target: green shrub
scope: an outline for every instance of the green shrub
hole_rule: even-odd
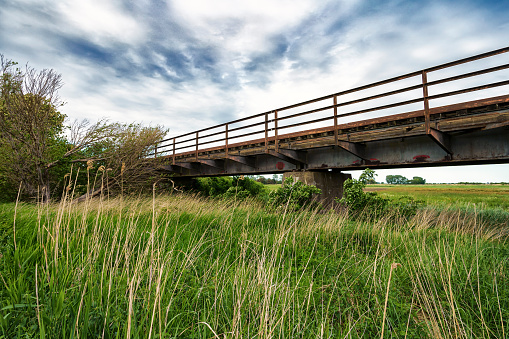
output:
[[[195,179],[195,184],[193,188],[197,190],[206,196],[216,197],[226,193],[229,188],[233,186],[231,181],[233,181],[231,177],[206,177],[200,178]]]
[[[266,192],[264,185],[252,179],[242,176],[236,176],[234,177],[219,177],[197,178],[195,183],[194,188],[206,196],[243,199],[250,197],[263,197]]]
[[[422,200],[416,199],[408,195],[404,195],[397,198],[388,200],[388,206],[391,210],[395,210],[398,214],[408,219],[416,214],[417,210],[425,206],[425,202]]]
[[[343,195],[341,199],[336,201],[345,206],[356,215],[360,215],[364,211],[369,211],[369,217],[376,217],[390,213],[408,218],[416,214],[417,209],[424,206],[424,201],[415,199],[410,196],[402,196],[393,200],[379,196],[376,192],[364,192],[367,183],[374,179],[375,174],[373,170],[367,169],[360,175],[359,180],[353,179],[348,179],[344,182]]]
[[[309,206],[313,203],[313,194],[321,194],[321,190],[312,185],[307,185],[300,181],[294,181],[292,177],[287,177],[284,181],[282,187],[280,187],[276,190],[269,193],[269,203],[273,206],[278,207],[283,206],[287,206],[289,210],[297,210]]]

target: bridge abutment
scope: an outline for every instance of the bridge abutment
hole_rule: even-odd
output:
[[[283,175],[283,180],[288,177],[292,177],[294,179],[302,182],[307,185],[313,185],[322,190],[322,194],[317,197],[320,201],[326,205],[332,205],[335,198],[341,198],[343,194],[343,185],[344,181],[351,178],[351,175],[337,171],[330,171],[326,172],[320,171],[294,171],[292,172],[285,172]]]

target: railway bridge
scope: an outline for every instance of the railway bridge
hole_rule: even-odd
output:
[[[329,201],[342,195],[342,183],[348,176],[340,171],[350,170],[404,167],[446,166],[457,165],[509,163],[509,47],[501,49],[473,56],[287,106],[166,139],[156,144],[151,156],[167,158],[166,170],[174,174],[174,178],[189,178],[203,176],[244,175],[278,173],[297,178],[322,189],[324,199]]]

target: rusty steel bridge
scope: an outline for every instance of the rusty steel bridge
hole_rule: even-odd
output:
[[[166,170],[179,177],[259,174],[298,171],[333,171],[385,168],[509,163],[509,74],[509,47],[462,59],[276,109],[163,140],[156,145],[151,156],[168,159]]]

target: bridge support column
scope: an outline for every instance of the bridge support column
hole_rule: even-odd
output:
[[[351,175],[339,172],[340,171],[328,172],[298,171],[293,172],[285,172],[283,175],[283,180],[288,177],[292,177],[294,179],[302,182],[307,185],[313,185],[322,190],[322,194],[316,197],[326,205],[332,205],[335,198],[341,198],[343,194],[343,185],[344,181],[351,178]]]

